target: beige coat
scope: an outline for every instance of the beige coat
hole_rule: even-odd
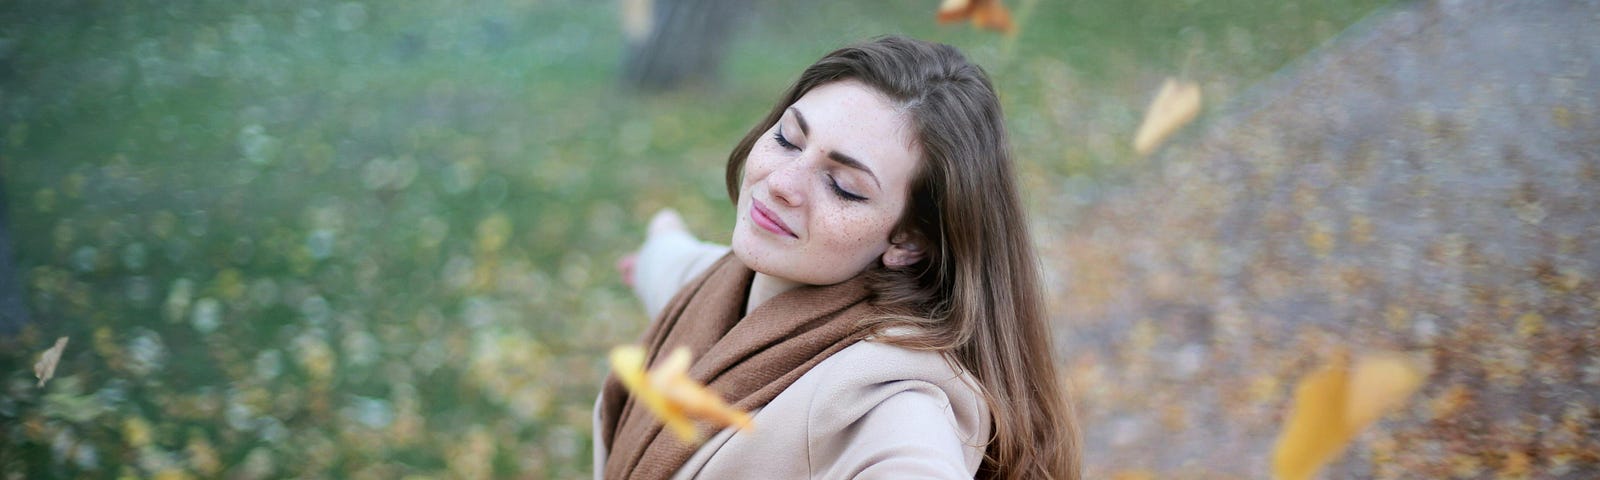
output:
[[[724,430],[711,437],[676,474],[674,479],[925,478],[972,478],[980,464],[991,426],[989,412],[974,380],[941,355],[867,340],[843,349],[814,367],[753,415],[754,428],[747,431]],[[653,319],[679,289],[726,252],[726,247],[700,242],[684,232],[658,234],[646,242],[635,269],[635,290]],[[595,478],[601,477],[607,453],[595,438]],[[598,408],[595,417],[598,432]]]

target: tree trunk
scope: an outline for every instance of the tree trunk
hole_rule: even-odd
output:
[[[715,83],[733,26],[744,7],[732,0],[635,0],[623,10],[625,16],[629,7],[639,8],[649,20],[642,31],[630,32],[623,70],[623,82],[629,87],[647,91],[664,91]]]

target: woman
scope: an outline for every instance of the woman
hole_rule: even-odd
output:
[[[717,432],[698,447],[674,439],[611,378],[596,405],[596,475],[608,478],[1079,478],[1076,427],[1050,353],[1036,262],[1024,222],[998,99],[985,73],[950,46],[888,36],[832,52],[807,68],[771,110],[732,150],[725,178],[738,214],[730,248],[696,241],[671,212],[657,215],[638,257],[620,265],[655,320],[643,337],[652,364],[674,347],[688,347],[696,358],[689,375],[754,415],[755,429]]]

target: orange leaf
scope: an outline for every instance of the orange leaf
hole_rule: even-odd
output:
[[[998,0],[943,0],[937,12],[937,20],[941,23],[950,23],[969,19],[978,27],[1009,34],[1015,33],[1015,27],[1008,9]]]
[[[717,394],[689,378],[687,372],[692,360],[687,349],[678,347],[648,372],[644,367],[644,350],[636,346],[620,346],[613,349],[610,355],[613,370],[630,393],[684,442],[699,441],[699,433],[694,426],[694,421],[702,421],[720,427],[732,426],[739,429],[748,429],[753,427],[748,413],[732,408]]]
[[[1364,428],[1384,414],[1400,406],[1422,384],[1424,368],[1398,354],[1384,353],[1365,356],[1355,361],[1353,366],[1343,361],[1333,362],[1304,377],[1296,387],[1292,407],[1276,446],[1273,462],[1273,477],[1284,480],[1304,480],[1312,478],[1328,462],[1340,454],[1351,439]]]
[[[1135,136],[1134,145],[1135,151],[1140,155],[1146,155],[1152,152],[1170,135],[1193,120],[1197,115],[1201,106],[1201,94],[1199,86],[1194,83],[1168,78],[1164,83],[1151,104]]]

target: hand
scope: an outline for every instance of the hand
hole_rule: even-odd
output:
[[[674,232],[687,231],[686,223],[676,211],[669,208],[660,210],[652,216],[647,229],[647,237],[654,237],[661,234]],[[619,258],[615,265],[619,273],[623,284],[631,288],[635,285],[635,274],[638,258],[638,251],[633,251]]]
[[[626,254],[617,260],[616,267],[621,278],[622,283],[630,288],[634,287],[635,283],[634,277],[638,256],[637,251]]]

